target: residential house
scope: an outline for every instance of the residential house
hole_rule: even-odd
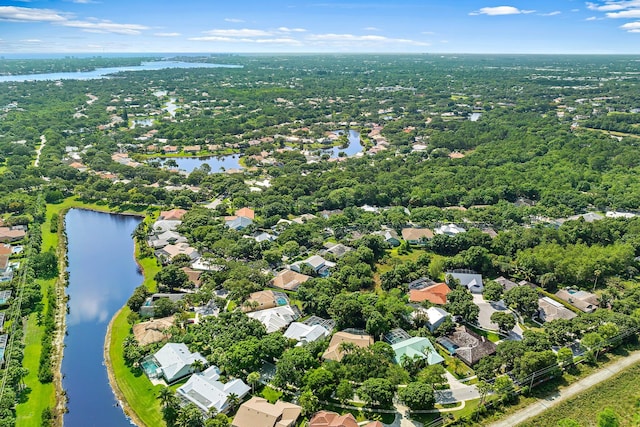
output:
[[[583,290],[567,289],[563,289],[554,294],[559,298],[567,302],[585,313],[590,313],[594,311],[598,308],[599,302],[597,295]]]
[[[465,326],[457,327],[454,332],[446,337],[446,340],[454,345],[455,349],[455,355],[466,364],[470,367],[474,365],[483,357],[495,354],[496,350],[496,345],[492,342],[484,337],[477,334]],[[445,347],[450,348],[446,344]]]
[[[199,361],[204,365],[208,364],[207,360],[199,353],[191,353],[184,343],[167,343],[153,355],[145,359],[142,364],[150,378],[158,378],[162,377],[170,384],[194,372],[193,366],[194,362]]]
[[[433,238],[434,234],[432,230],[425,228],[418,228],[408,227],[401,230],[402,238],[410,244],[415,245],[426,245],[427,241]]]
[[[185,384],[179,387],[176,391],[177,396],[187,403],[193,403],[204,413],[208,413],[213,408],[218,413],[222,413],[227,412],[230,408],[230,403],[229,399],[232,394],[241,399],[245,397],[249,392],[252,389],[240,379],[232,379],[225,383],[220,382],[220,372],[217,367],[211,366],[201,373],[194,373]]]
[[[253,220],[255,219],[255,212],[252,208],[244,207],[235,211],[235,215],[238,217],[244,217]]]
[[[194,145],[192,146],[184,146],[183,148],[183,152],[187,153],[191,153],[191,154],[199,152],[201,150],[201,146],[199,145]]]
[[[254,396],[248,401],[242,404],[239,408],[231,424],[232,427],[293,427],[301,413],[302,408],[291,403],[278,400],[275,404],[271,404],[264,398]]]
[[[483,283],[482,275],[476,273],[471,270],[453,270],[445,273],[447,284],[450,284],[450,278],[457,279],[461,285],[466,287],[473,293],[482,293],[484,288]]]
[[[430,331],[433,332],[443,323],[446,318],[450,316],[448,312],[443,309],[439,307],[430,307],[427,309],[420,307],[411,313],[412,318],[416,319],[418,317],[423,315],[426,320],[426,324]]]
[[[344,331],[335,333],[332,337],[327,349],[321,357],[326,360],[330,360],[341,361],[344,354],[339,346],[344,342],[352,343],[358,347],[365,348],[371,346],[374,342],[373,338],[369,335],[363,333],[361,334],[357,334]]]
[[[4,355],[8,341],[8,335],[6,334],[2,334],[4,335],[0,335],[0,367],[4,362]]]
[[[5,312],[0,312],[0,332],[4,332],[4,326],[5,316]]]
[[[180,269],[186,273],[189,280],[196,288],[200,287],[202,282],[201,279],[202,272],[201,270],[197,270],[189,267],[183,267]]]
[[[505,292],[519,286],[518,284],[502,276],[498,277],[494,281],[502,286]]]
[[[290,290],[296,290],[300,284],[304,283],[312,277],[287,269],[281,271],[270,281],[270,285],[281,289]]]
[[[444,359],[436,350],[428,338],[420,337],[412,337],[410,338],[399,341],[391,345],[395,355],[394,359],[396,363],[401,364],[405,358],[417,358],[426,359],[428,365],[432,365],[442,363]]]
[[[307,222],[318,218],[317,217],[316,215],[306,213],[292,219],[291,221],[299,224],[303,224]]]
[[[299,261],[290,265],[290,269],[297,272],[301,272],[302,265],[306,265],[310,267],[318,276],[323,277],[327,277],[331,268],[335,267],[335,263],[324,259],[324,258],[318,255],[315,255],[310,257],[303,261]]]
[[[149,317],[154,316],[154,311],[156,302],[162,298],[166,298],[175,303],[183,299],[186,294],[182,293],[155,293],[148,297],[145,301],[141,307],[139,311],[141,316]]]
[[[159,234],[155,234],[150,237],[148,241],[149,246],[153,247],[155,249],[160,249],[170,244],[187,243],[187,238],[176,232],[171,230],[169,230]]]
[[[355,418],[350,412],[343,415],[333,412],[323,410],[314,414],[314,415],[309,422],[308,427],[359,427],[357,426],[366,427],[383,427],[383,424],[379,421],[374,421],[363,424],[359,424]]]
[[[253,220],[249,218],[241,216],[237,217],[234,217],[236,218],[228,220],[225,221],[225,225],[229,228],[238,231],[240,231],[248,227],[253,224]]]
[[[409,294],[409,301],[414,302],[421,302],[428,301],[434,304],[442,305],[446,304],[447,300],[446,296],[452,291],[446,283],[436,283],[436,284],[419,289],[410,289]]]
[[[1,291],[0,292],[0,306],[8,304],[10,299],[12,295],[12,290],[3,290]]]
[[[386,242],[390,245],[394,247],[396,247],[400,245],[400,240],[396,231],[391,229],[384,229],[373,234],[382,236],[385,241]]]
[[[177,244],[170,244],[160,249],[155,252],[156,256],[167,261],[173,260],[177,255],[183,254],[188,256],[191,260],[195,260],[200,257],[200,255],[195,248],[191,247],[188,243],[179,243]]]
[[[251,238],[255,240],[256,242],[261,243],[265,241],[274,242],[277,238],[277,236],[270,234],[266,232],[257,232],[249,236],[242,236],[246,238]]]
[[[576,317],[578,315],[567,308],[562,304],[546,296],[538,299],[538,318],[544,322],[549,322],[553,320],[560,319],[566,319],[568,320]]]
[[[168,231],[173,231],[183,222],[179,220],[157,220],[152,226],[152,234],[158,235]]]
[[[188,211],[183,209],[171,209],[173,210],[166,211],[162,211],[159,217],[159,220],[173,221],[174,220],[180,221],[183,217]]]
[[[435,234],[441,234],[450,236],[454,236],[461,233],[466,232],[466,230],[465,229],[454,224],[446,224],[435,228],[434,231]]]
[[[285,293],[275,292],[271,290],[262,290],[250,294],[243,305],[242,310],[246,312],[263,310],[288,304],[288,299]]]
[[[5,255],[10,256],[13,252],[13,248],[11,245],[7,244],[0,244],[0,256]]]
[[[322,338],[327,337],[330,333],[327,329],[319,325],[310,326],[300,322],[295,322],[290,324],[284,335],[287,338],[298,341],[298,346],[315,341]]]
[[[12,280],[13,276],[13,272],[15,263],[12,264],[9,260],[9,255],[3,255],[0,255],[0,282],[7,282]]]
[[[0,242],[12,242],[20,240],[25,237],[26,233],[25,229],[21,227],[0,227]]]
[[[265,327],[267,333],[275,332],[288,326],[292,322],[296,320],[300,317],[299,311],[287,305],[247,313],[248,316],[261,322]]]
[[[134,324],[132,328],[134,337],[142,347],[143,346],[153,343],[163,341],[169,338],[168,329],[172,327],[174,322],[174,316],[166,317],[165,318],[155,319],[148,321]]]
[[[162,151],[165,153],[170,154],[174,154],[178,152],[178,147],[176,146],[169,145],[165,145],[162,147]]]
[[[344,245],[340,243],[336,244],[330,243],[325,244],[326,251],[325,252],[330,254],[334,256],[337,260],[338,259],[342,258],[347,252],[354,250],[351,247]]]

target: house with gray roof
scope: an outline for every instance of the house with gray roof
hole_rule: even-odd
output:
[[[142,363],[143,367],[150,378],[158,378],[162,377],[170,384],[194,372],[193,365],[198,359],[204,365],[208,364],[207,360],[198,352],[194,353],[190,352],[184,343],[167,343],[159,350],[149,358],[146,358]]]
[[[304,323],[299,322],[295,322],[290,324],[284,335],[287,338],[298,341],[298,346],[315,341],[328,336],[330,332],[327,329],[320,325],[316,325],[310,326]]]
[[[176,390],[177,396],[187,403],[194,403],[203,413],[208,413],[212,407],[219,413],[223,413],[228,411],[230,407],[229,402],[229,397],[233,394],[240,399],[244,398],[249,392],[252,389],[240,379],[232,379],[225,383],[220,382],[220,372],[217,367],[212,366],[201,373],[196,373],[191,376],[187,382]]]
[[[240,231],[248,227],[253,224],[253,220],[249,218],[241,216],[236,217],[236,218],[226,221],[225,224],[228,228],[238,231]]]
[[[484,288],[483,283],[482,275],[478,274],[471,270],[453,270],[445,273],[445,276],[447,284],[450,285],[450,277],[459,281],[461,285],[466,287],[473,293],[482,293]]]

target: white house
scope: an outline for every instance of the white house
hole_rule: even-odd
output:
[[[427,317],[427,321],[429,329],[432,332],[439,327],[450,314],[442,308],[432,306],[425,310],[424,309],[413,313],[423,313]]]
[[[247,313],[248,316],[261,322],[265,327],[268,334],[282,329],[300,317],[288,304],[284,306],[281,306]]]
[[[192,365],[197,359],[205,365],[209,363],[199,352],[191,353],[184,343],[167,343],[157,352],[153,355],[153,359],[157,367],[156,377],[163,376],[168,383],[172,383],[188,375],[193,372]]]
[[[450,236],[454,236],[460,233],[466,232],[466,230],[465,229],[454,224],[448,224],[440,226],[434,229],[434,233],[437,234],[442,234]]]
[[[473,293],[482,293],[484,288],[483,283],[482,275],[476,273],[470,272],[446,272],[445,276],[447,279],[447,284],[449,284],[448,280],[449,276],[455,279],[459,280],[461,285],[466,287]]]
[[[285,331],[284,336],[290,339],[295,339],[299,343],[296,345],[300,345],[315,341],[321,338],[329,336],[329,331],[325,328],[319,325],[310,326],[299,322],[295,322],[290,324],[289,328]]]
[[[220,372],[217,367],[212,366],[201,373],[193,374],[186,383],[177,389],[177,395],[186,401],[194,404],[204,412],[208,412],[211,408],[215,408],[217,412],[221,413],[226,412],[229,408],[229,395],[234,394],[240,399],[247,395],[251,388],[240,379],[234,379],[225,383],[219,382]]]

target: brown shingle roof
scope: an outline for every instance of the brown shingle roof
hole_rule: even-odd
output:
[[[358,335],[342,331],[333,335],[328,348],[323,355],[323,359],[339,361],[343,358],[343,353],[340,348],[340,344],[344,342],[349,342],[354,344],[359,347],[364,348],[368,347],[373,344],[374,341],[372,337],[368,335]]]
[[[301,412],[301,407],[290,403],[278,400],[275,404],[271,404],[265,399],[254,396],[248,401],[241,405],[231,424],[234,427],[289,427],[294,425]]]
[[[297,289],[299,285],[305,282],[312,277],[299,273],[295,272],[291,270],[285,269],[278,273],[276,277],[271,280],[270,284],[275,287],[288,290],[293,290]]]
[[[409,241],[418,241],[422,239],[431,239],[434,235],[432,230],[425,228],[402,228],[402,236],[404,240]]]

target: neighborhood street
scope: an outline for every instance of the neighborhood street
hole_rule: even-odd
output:
[[[640,351],[638,351],[612,364],[603,367],[596,372],[582,379],[568,387],[557,392],[519,411],[504,419],[489,425],[491,427],[512,427],[540,414],[546,410],[572,397],[601,382],[605,381],[627,368],[639,362],[640,362]]]

